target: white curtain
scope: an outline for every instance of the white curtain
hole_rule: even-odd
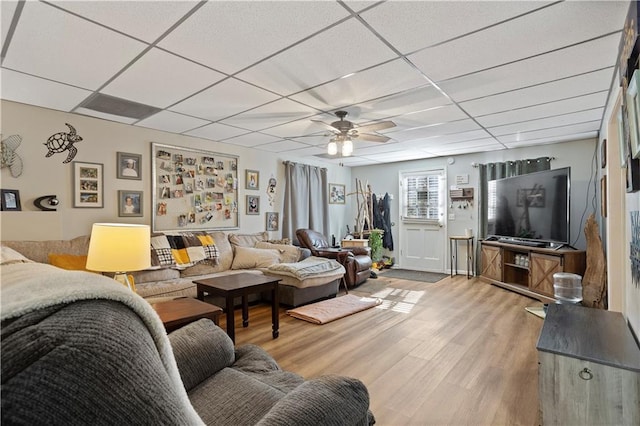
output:
[[[286,161],[285,166],[285,185],[282,238],[289,238],[297,245],[296,233],[296,229],[305,228],[312,229],[326,236],[329,231],[329,222],[327,188],[327,169],[308,165]]]

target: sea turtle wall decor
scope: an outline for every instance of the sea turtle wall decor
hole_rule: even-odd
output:
[[[8,167],[12,177],[17,178],[22,174],[23,168],[23,162],[20,156],[15,152],[21,143],[22,139],[21,135],[12,135],[3,140],[0,133],[1,144],[0,142],[1,160],[1,168]]]
[[[43,144],[48,148],[48,152],[45,157],[49,157],[56,153],[60,153],[65,151],[69,151],[67,158],[62,163],[67,163],[71,162],[77,153],[77,148],[73,145],[75,142],[79,142],[83,140],[81,136],[77,134],[76,129],[68,123],[64,123],[69,127],[69,133],[63,132],[56,133],[49,137],[47,141]]]

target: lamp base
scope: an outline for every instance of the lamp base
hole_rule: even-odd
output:
[[[134,277],[123,272],[119,272],[114,275],[113,279],[125,286],[129,288],[131,291],[136,292],[135,283],[133,278]]]

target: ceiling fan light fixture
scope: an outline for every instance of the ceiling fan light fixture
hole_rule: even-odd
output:
[[[328,154],[331,155],[336,155],[338,151],[337,143],[335,141],[331,141],[328,145]]]

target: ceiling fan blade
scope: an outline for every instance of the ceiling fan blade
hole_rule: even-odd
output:
[[[319,124],[332,131],[333,132],[338,132],[341,131],[330,124],[319,120],[317,120],[311,119],[312,122]]]
[[[391,128],[396,126],[395,122],[389,121],[380,121],[382,122],[378,122],[366,125],[359,126],[357,129],[359,132],[362,131],[376,131]]]
[[[386,142],[390,140],[390,138],[386,136],[372,134],[362,133],[358,133],[357,138],[364,141],[377,142]]]

